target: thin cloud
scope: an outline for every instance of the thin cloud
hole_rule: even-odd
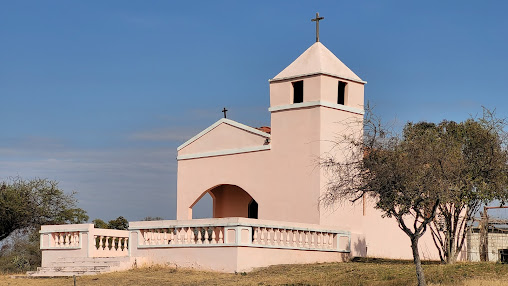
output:
[[[197,131],[180,128],[182,129],[176,128],[170,128],[166,129],[159,129],[137,132],[129,135],[128,138],[132,140],[143,141],[149,141],[170,142],[184,142],[192,137],[198,133]]]

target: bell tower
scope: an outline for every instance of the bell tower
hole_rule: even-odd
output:
[[[272,151],[285,160],[288,172],[296,174],[306,174],[306,178],[294,178],[298,180],[305,180],[305,186],[296,186],[291,190],[295,195],[299,194],[309,196],[308,192],[313,193],[308,200],[318,202],[320,197],[326,188],[327,181],[326,174],[317,167],[317,159],[333,150],[340,150],[330,142],[347,132],[362,133],[362,123],[364,111],[364,86],[366,82],[361,79],[320,42],[315,42],[291,64],[269,81],[270,85],[271,139]],[[319,209],[319,213],[315,219],[321,224],[337,224],[337,214],[328,214],[316,204],[313,209]],[[358,215],[356,210],[349,213]],[[341,220],[345,217],[341,213]]]

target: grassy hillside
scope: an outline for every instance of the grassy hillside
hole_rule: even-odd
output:
[[[131,285],[272,285],[399,285],[404,286],[416,284],[413,263],[404,261],[389,261],[372,260],[359,262],[315,264],[305,265],[284,265],[265,268],[248,273],[229,274],[178,269],[163,267],[150,267],[134,269],[129,271],[104,274],[95,276],[77,277],[77,285],[120,285],[124,286]],[[423,266],[429,285],[498,285],[508,285],[508,265],[492,263],[459,263],[455,265],[428,264]],[[72,285],[72,278],[28,279],[13,279],[8,275],[2,275],[0,279],[0,285],[24,286],[37,285]]]

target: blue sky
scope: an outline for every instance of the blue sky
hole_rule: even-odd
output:
[[[501,1],[182,1],[0,1],[0,172],[0,179],[17,175],[27,178],[36,176],[58,180],[63,190],[78,192],[79,206],[87,210],[92,218],[111,219],[121,215],[133,221],[151,215],[174,220],[176,204],[176,147],[220,118],[223,106],[229,108],[228,118],[253,126],[270,125],[268,79],[277,74],[313,43],[315,26],[310,20],[318,12],[326,18],[321,23],[321,42],[366,82],[365,96],[382,118],[398,122],[419,121],[461,120],[482,111],[481,105],[496,110],[499,117],[508,117],[508,71],[507,2]]]

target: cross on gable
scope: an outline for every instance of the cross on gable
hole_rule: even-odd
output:
[[[316,22],[316,42],[319,42],[319,21],[324,19],[324,17],[319,17],[319,13],[317,11],[316,16],[316,18],[310,20]]]
[[[225,108],[221,111],[224,113],[224,118],[227,118],[226,114],[228,110],[224,107]]]

